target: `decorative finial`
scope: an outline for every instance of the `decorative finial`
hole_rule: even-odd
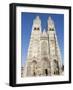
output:
[[[48,27],[51,28],[56,28],[54,26],[54,22],[51,17],[50,15],[48,18]]]

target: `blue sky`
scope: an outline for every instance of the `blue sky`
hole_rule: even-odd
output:
[[[55,24],[57,37],[60,49],[62,58],[62,62],[64,62],[64,15],[62,14],[51,14],[53,13],[50,14],[46,13],[48,14],[42,13],[32,13],[22,12],[21,17],[21,64],[24,65],[26,60],[28,49],[30,39],[32,27],[33,21],[36,17],[37,16],[39,16],[41,20],[42,24],[41,22],[42,32],[44,28],[47,29],[47,20],[50,15],[51,17],[54,21]]]

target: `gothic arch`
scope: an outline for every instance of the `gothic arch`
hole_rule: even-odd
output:
[[[32,63],[37,64],[37,61],[35,60],[33,60]]]
[[[59,74],[59,65],[57,60],[55,58],[53,62],[54,66],[53,64],[54,68],[54,74],[57,75]]]
[[[37,62],[38,61],[34,60],[31,62],[31,70],[32,76],[36,76],[36,74]]]
[[[43,74],[47,76],[51,74],[50,68],[51,70],[50,63],[50,62],[47,57],[44,57],[43,60]]]

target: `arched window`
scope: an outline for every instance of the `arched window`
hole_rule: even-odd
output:
[[[54,74],[57,75],[59,74],[59,68],[58,61],[56,60],[54,60]]]
[[[39,30],[39,27],[36,29]]]
[[[36,76],[36,71],[37,63],[34,59],[31,64],[31,68],[32,76]]]
[[[54,28],[51,28],[48,30],[53,31],[54,31]]]
[[[42,59],[43,65],[43,74],[47,76],[51,74],[50,69],[51,69],[50,64],[50,62],[47,57],[45,57]]]
[[[41,28],[37,27],[34,27],[34,30],[39,30]]]
[[[36,30],[36,27],[34,27],[34,30]]]

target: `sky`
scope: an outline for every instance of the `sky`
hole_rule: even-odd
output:
[[[37,16],[39,16],[41,20],[41,23],[42,31],[45,29],[47,29],[47,24],[48,26],[47,21],[49,16],[52,16],[50,17],[54,20],[56,31],[58,42],[60,49],[62,59],[62,63],[64,63],[64,15],[62,14],[54,14],[50,13],[52,14],[46,13],[32,13],[22,12],[21,17],[21,65],[23,66],[25,63],[27,56],[28,49],[30,40],[32,27],[33,21],[36,17]]]

